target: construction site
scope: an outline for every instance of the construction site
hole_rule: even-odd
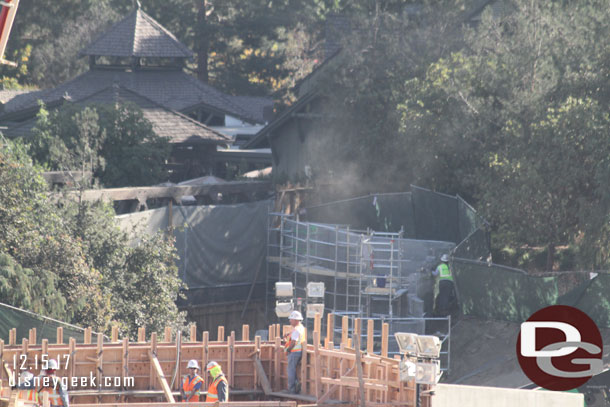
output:
[[[192,82],[182,70],[194,54],[134,2],[134,10],[78,55],[89,57],[89,71],[44,93],[28,96],[25,91],[2,103],[0,114],[9,137],[17,138],[36,127],[38,106],[96,102],[138,102],[154,129],[170,139],[172,155],[164,164],[172,182],[138,187],[104,188],[73,188],[81,180],[91,176],[91,171],[46,171],[43,179],[50,185],[45,199],[72,201],[107,204],[116,227],[135,248],[144,237],[161,235],[171,242],[180,286],[171,301],[188,321],[155,333],[139,321],[137,337],[121,336],[115,319],[98,332],[19,308],[0,299],[0,406],[155,407],[174,405],[228,407],[319,407],[335,405],[354,407],[453,407],[462,406],[593,407],[610,406],[610,273],[604,270],[531,272],[494,263],[492,256],[492,226],[464,198],[413,185],[393,193],[378,193],[365,188],[343,191],[340,181],[316,184],[310,164],[316,128],[300,121],[321,119],[317,78],[321,64],[298,85],[296,102],[269,120],[273,104],[263,98],[223,94],[205,83]],[[550,306],[570,306],[587,315],[600,333],[598,371],[569,391],[548,391],[522,369],[521,328],[535,312]],[[0,1],[0,58],[4,53],[19,0]],[[228,181],[215,176],[242,164],[256,174],[275,174],[273,181],[245,176]],[[61,383],[62,393],[45,385],[23,386],[23,381],[50,375]],[[563,329],[566,344],[585,344],[578,335]],[[200,391],[186,390],[196,371],[200,376]],[[196,88],[205,90],[189,99],[180,94]],[[227,386],[219,400],[219,380]],[[329,61],[341,51],[339,47],[330,53]]]
[[[186,296],[193,304],[186,307],[194,321],[187,334],[167,328],[161,334],[140,329],[137,338],[119,338],[116,327],[110,337],[32,315],[25,319],[22,311],[5,308],[3,330],[7,337],[0,342],[2,364],[2,398],[7,405],[27,405],[10,385],[23,369],[39,375],[43,356],[61,361],[57,374],[68,381],[89,378],[85,386],[77,385],[68,391],[72,405],[151,406],[178,402],[188,360],[196,360],[204,367],[212,360],[220,364],[230,384],[230,401],[227,405],[260,407],[339,404],[367,406],[454,406],[456,397],[471,400],[462,405],[482,405],[500,397],[510,404],[523,399],[529,405],[572,406],[583,394],[537,391],[519,368],[513,348],[521,315],[578,289],[590,291],[588,296],[581,292],[574,304],[584,309],[603,287],[590,282],[590,276],[533,277],[486,262],[489,254],[487,225],[464,200],[413,186],[411,193],[379,194],[313,206],[294,214],[275,211],[273,200],[207,208],[176,205],[119,216],[123,225],[140,225],[140,233],[152,233],[158,229],[171,230],[177,238],[182,276],[197,292],[197,278],[206,281],[201,264],[223,264],[223,275],[238,279],[245,263],[258,265],[240,281],[222,280],[202,290],[221,292],[202,299]],[[430,273],[443,253],[452,253],[451,265],[456,277],[461,309],[441,318],[433,315],[434,280]],[[299,394],[287,393],[287,359],[284,336],[292,330],[286,319],[295,310],[302,311],[308,345],[297,371],[301,387]],[[233,300],[216,320],[197,310],[214,306],[228,290],[233,290]],[[222,230],[227,230],[234,240],[230,245],[202,250],[200,245]],[[490,286],[480,271],[503,281],[494,297],[482,298],[476,285]],[[533,291],[507,298],[504,292],[517,279],[525,279]],[[260,242],[256,256],[240,248],[242,239]],[[604,402],[603,395],[590,388],[590,401]],[[602,318],[605,310],[591,307],[588,314]],[[441,230],[453,240],[441,240],[437,232]],[[497,301],[513,301],[504,311]],[[23,321],[19,327],[10,327],[10,321]],[[206,389],[211,377],[202,373]],[[453,206],[453,211],[434,211]],[[237,290],[247,282],[248,290]],[[472,403],[473,393],[480,404]],[[602,332],[608,338],[609,328]]]

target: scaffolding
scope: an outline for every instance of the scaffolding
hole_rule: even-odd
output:
[[[443,371],[449,368],[449,348],[450,318],[429,318],[424,312],[424,301],[420,298],[421,292],[432,292],[433,280],[429,273],[424,273],[435,266],[439,257],[453,248],[455,243],[447,242],[404,239],[402,229],[397,233],[353,229],[345,225],[302,222],[287,214],[271,212],[268,223],[267,280],[268,298],[273,298],[273,284],[278,281],[293,283],[295,308],[307,311],[307,287],[310,282],[323,282],[325,287],[324,300],[324,315],[346,316],[351,320],[374,321],[374,342],[378,343],[384,323],[388,323],[390,332],[411,332],[423,334],[440,321],[442,326],[434,330],[443,342],[446,356]],[[313,318],[308,318],[305,311],[305,325],[311,325]]]

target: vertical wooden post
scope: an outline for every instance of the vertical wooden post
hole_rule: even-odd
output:
[[[320,331],[314,331],[313,335],[314,349],[314,370],[316,373],[314,377],[314,394],[317,402],[318,398],[319,399],[322,386],[321,387],[321,382],[320,377],[322,376],[319,349],[320,335]],[[319,316],[318,312],[315,316]]]
[[[172,328],[170,327],[165,327],[164,334],[164,342],[171,342],[172,340]]]
[[[3,339],[0,339],[0,362],[4,360],[4,349],[5,343]],[[4,368],[0,369],[0,383],[2,383],[2,381],[4,378]]]
[[[137,342],[146,342],[146,336],[145,327],[143,326],[144,327],[139,327],[138,330],[137,337],[138,335]]]
[[[348,345],[348,336],[349,320],[347,316],[343,316],[342,319],[342,330],[341,343]]]
[[[316,345],[315,340],[316,342],[316,337],[315,333],[317,332],[318,333],[317,337],[318,341],[317,346],[319,347],[320,334],[321,330],[321,317],[320,313],[316,313],[315,315],[314,324],[314,334],[313,338],[314,342],[314,345]]]
[[[156,377],[154,364],[151,360],[150,362],[149,385],[149,389],[153,390],[156,389],[157,380],[155,379]],[[158,340],[156,331],[151,334],[151,350],[152,354],[156,356],[157,354],[157,340]]]
[[[192,342],[196,342],[197,340],[197,328],[196,324],[192,324],[190,327],[190,336],[189,341]]]
[[[63,327],[58,327],[56,333],[56,344],[63,344]]]
[[[235,331],[231,331],[231,334],[229,338],[228,345],[228,375],[229,383],[235,383],[234,378],[234,362],[235,354],[234,356],[235,344]]]
[[[382,332],[381,336],[382,336],[381,356],[386,357],[388,356],[388,342],[389,328],[389,324],[387,323],[383,323],[382,328]]]
[[[335,315],[331,313],[327,315],[327,335],[325,345],[326,348],[329,349],[335,346],[333,346],[334,336],[334,319]]]
[[[25,338],[22,338],[22,345],[21,354],[26,356],[26,359],[28,355],[27,355],[29,348],[28,343],[29,345],[29,340]],[[26,368],[27,366],[27,358],[26,360]]]
[[[353,341],[354,345],[354,349],[356,346],[360,346],[358,349],[361,349],[361,343],[362,343],[361,339],[362,333],[362,321],[360,318],[356,318],[354,322],[354,336],[358,336],[358,343],[357,345],[355,340]]]
[[[75,338],[71,337],[69,339],[69,366],[68,370],[69,378],[70,383],[73,376],[74,378],[75,374],[75,361],[77,352],[76,349],[76,342]],[[61,363],[59,359],[58,361],[61,367]]]
[[[261,338],[260,336],[255,336],[254,344],[255,348],[256,354],[255,358],[260,358],[260,354]],[[254,384],[253,389],[256,390],[258,386],[259,379],[257,369],[254,369]]]
[[[182,373],[181,371],[182,363],[181,363],[183,355],[182,348],[182,333],[179,329],[176,334],[176,348],[177,356],[179,355],[179,357],[177,357],[177,375],[176,374],[177,379],[175,383],[174,384],[174,388],[178,388],[181,384]]]
[[[91,344],[91,339],[92,341],[91,334],[91,327],[87,327],[84,331],[83,343],[86,344]]]
[[[121,369],[121,376],[124,381],[124,378],[129,376],[129,339],[127,338],[123,338],[122,346]]]
[[[96,372],[96,376],[97,388],[100,388],[100,384],[101,380],[103,365],[103,334],[98,332],[97,337],[97,349]],[[98,398],[98,402],[100,401]]]
[[[275,334],[277,336],[282,336],[281,324],[280,326],[279,322],[277,325],[276,323]]]
[[[361,356],[360,335],[354,331],[354,337],[353,339],[356,359],[355,361],[356,365],[358,381],[359,385],[359,389],[360,407],[365,407],[365,401],[364,384],[362,366]]]
[[[50,406],[49,392],[47,391],[43,392],[42,393],[42,406],[45,407],[50,407],[51,405]]]
[[[29,344],[32,345],[32,346],[36,344],[36,328],[31,328],[29,331]]]
[[[249,326],[248,324],[244,324],[243,326],[242,324],[242,341],[247,342],[249,341]]]
[[[16,328],[12,328],[9,332],[9,346],[12,346],[16,344]]]
[[[374,321],[370,318],[367,322],[367,353],[372,354],[374,353]]]
[[[41,350],[41,354],[44,355],[48,355],[48,339],[44,338],[46,339],[42,339]]]
[[[218,330],[217,341],[222,342],[224,342],[225,341],[224,326],[218,326]]]
[[[307,338],[307,328],[304,328],[304,334],[306,339],[302,350],[301,369],[301,378],[300,380],[302,388],[303,393],[307,394],[307,392],[312,390],[313,386],[308,389],[307,384],[308,386],[308,371],[307,367],[308,359],[309,351],[308,353]]]
[[[274,391],[280,390],[281,383],[280,368],[280,362],[283,351],[281,347],[281,339],[277,336],[275,337],[274,358]]]
[[[111,335],[111,342],[114,343],[118,342],[118,326],[114,325],[112,326]]]
[[[209,339],[209,332],[204,330],[202,338],[202,345],[203,349],[202,356],[202,367],[201,365],[202,372],[202,376],[204,380],[204,388],[206,391],[209,385],[208,380],[209,374],[207,374],[207,365],[209,361],[209,351],[208,347]]]
[[[270,325],[269,326],[268,340],[270,341],[273,341],[275,338],[275,326],[276,325],[272,324]]]

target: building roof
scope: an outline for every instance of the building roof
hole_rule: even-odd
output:
[[[127,57],[193,58],[193,52],[183,44],[170,32],[138,7],[123,19],[110,28],[89,45],[80,51],[79,55]]]
[[[78,101],[115,84],[145,97],[169,109],[179,111],[185,111],[197,106],[204,106],[212,110],[233,116],[245,121],[253,123],[264,123],[259,103],[246,98],[234,97],[227,95],[211,86],[180,70],[149,70],[139,69],[132,71],[94,68],[54,88],[21,94],[15,96],[4,104],[0,120],[11,120],[22,112],[32,108],[37,112],[38,100],[48,103],[55,101],[62,97],[69,97],[73,101]]]
[[[236,105],[251,115],[251,117],[256,117],[261,124],[270,121],[274,102],[273,99],[265,97],[247,96],[230,96],[230,100]]]
[[[151,123],[156,134],[167,139],[173,144],[227,144],[231,142],[230,138],[180,113],[164,107],[149,99],[115,84],[76,102],[85,105],[97,103],[105,104],[130,102],[142,109],[143,115]],[[35,117],[21,123],[17,126],[11,127],[6,131],[6,135],[11,138],[28,136],[36,123]]]

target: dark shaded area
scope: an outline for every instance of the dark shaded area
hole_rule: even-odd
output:
[[[0,338],[2,338],[8,343],[10,329],[17,328],[16,340],[19,345],[22,338],[28,338],[30,328],[36,328],[36,340],[39,344],[43,338],[49,339],[49,343],[56,343],[58,327],[63,327],[64,344],[71,337],[75,338],[77,342],[82,343],[84,339],[84,331],[74,326],[54,320],[32,313],[0,303]]]

